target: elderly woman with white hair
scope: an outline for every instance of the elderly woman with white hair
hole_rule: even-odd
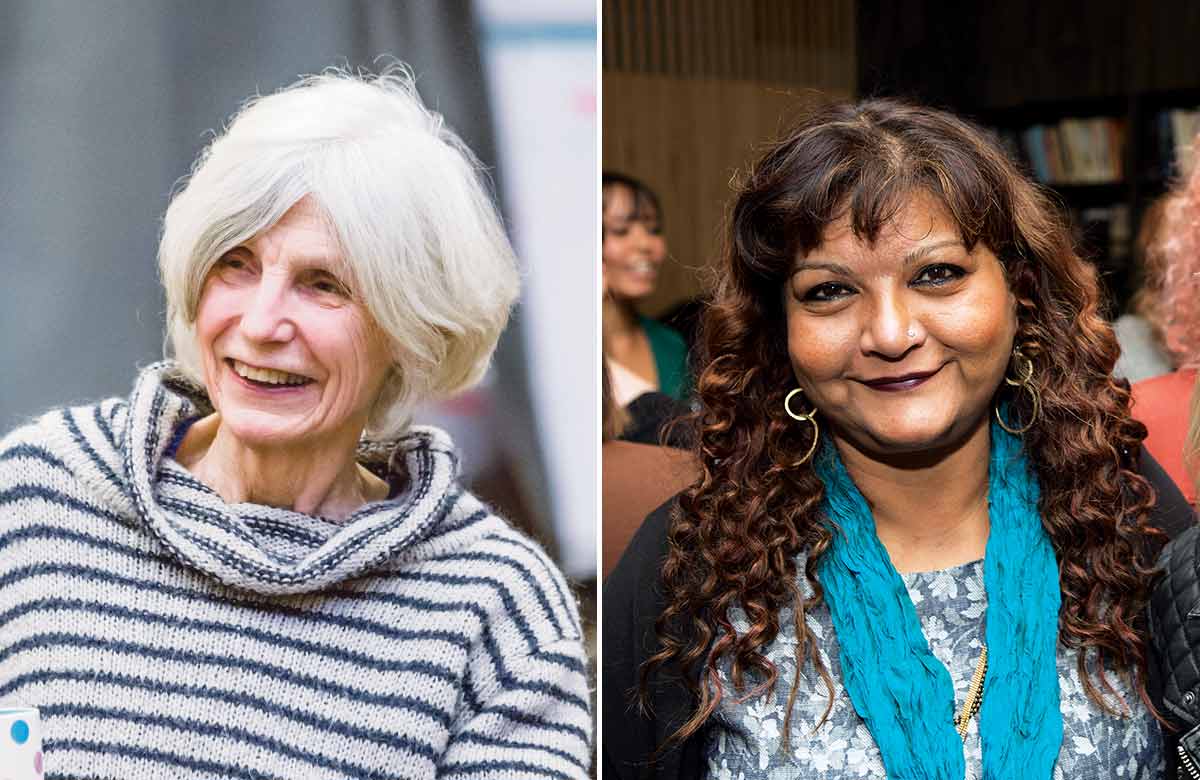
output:
[[[444,432],[409,424],[414,405],[461,391],[484,373],[518,288],[514,257],[470,151],[421,102],[403,72],[368,78],[330,72],[249,103],[203,155],[167,210],[160,250],[173,359],[143,369],[129,398],[51,412],[0,443],[0,699],[40,708],[47,775],[65,778],[251,778],[584,777],[590,757],[590,715],[579,616],[564,579],[543,551],[494,515],[456,481],[457,454]]]

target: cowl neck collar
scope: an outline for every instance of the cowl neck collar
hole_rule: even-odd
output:
[[[181,562],[229,586],[266,595],[300,594],[319,591],[347,579],[370,573],[429,537],[450,511],[460,490],[457,482],[458,460],[448,435],[433,427],[414,427],[392,441],[362,440],[358,452],[358,462],[392,483],[405,486],[394,498],[367,504],[338,524],[286,509],[253,504],[228,504],[170,457],[177,431],[184,423],[214,411],[203,387],[196,385],[172,362],[161,362],[142,370],[129,401],[128,423],[120,446],[135,508],[150,532]]]

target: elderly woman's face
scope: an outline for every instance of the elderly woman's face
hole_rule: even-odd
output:
[[[980,243],[968,253],[952,220],[939,202],[923,193],[915,195],[882,230],[873,246],[855,237],[845,219],[828,227],[821,245],[797,261],[785,291],[789,354],[799,385],[837,436],[862,451],[883,455],[923,451],[960,441],[988,420],[992,397],[1008,366],[1016,330],[1015,299],[1008,289],[1001,265],[990,249]]]
[[[340,277],[342,265],[337,243],[312,201],[307,197],[296,204],[273,227],[219,259],[204,283],[195,324],[209,393],[225,427],[245,444],[272,447],[315,442],[333,437],[343,440],[359,437],[385,378],[390,361],[385,337],[362,306],[352,298]]]

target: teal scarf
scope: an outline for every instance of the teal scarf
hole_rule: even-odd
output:
[[[869,506],[848,475],[834,447],[824,445],[814,465],[826,488],[824,510],[834,527],[833,543],[820,560],[818,572],[840,647],[843,685],[880,749],[887,776],[893,780],[962,780],[965,770],[962,741],[954,728],[954,691],[949,673],[930,651],[906,587],[877,536]],[[1050,779],[1063,737],[1056,664],[1057,625],[1061,593],[1055,554],[1038,513],[1039,487],[1017,438],[992,423],[989,475],[990,532],[985,554],[984,583],[987,595],[986,633],[989,661],[979,722],[984,780]]]

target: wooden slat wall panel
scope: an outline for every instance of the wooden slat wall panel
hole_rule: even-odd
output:
[[[772,138],[821,98],[851,96],[731,79],[691,78],[683,79],[653,75],[606,72],[603,78],[603,125],[602,152],[605,169],[627,173],[642,179],[660,195],[671,258],[663,272],[658,290],[643,308],[655,315],[702,291],[702,268],[717,257],[730,182]]]
[[[848,74],[841,59],[853,57],[855,0],[603,0],[602,16],[604,27],[603,68],[608,71],[708,78],[730,78],[801,84],[826,88],[850,89],[854,86],[844,80]]]
[[[601,62],[617,61],[616,42],[621,38],[616,33],[617,17],[613,3],[605,1],[601,8],[601,29],[610,31],[605,35],[601,35]]]
[[[654,314],[702,291],[702,268],[717,255],[731,178],[748,164],[756,152],[814,102],[828,97],[849,98],[856,92],[855,0],[603,0],[603,157],[605,169],[624,172],[645,180],[661,197],[672,260],[664,271],[658,291],[644,308]]]

